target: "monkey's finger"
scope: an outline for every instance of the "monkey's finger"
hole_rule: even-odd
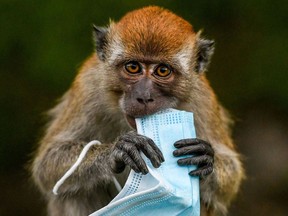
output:
[[[145,175],[146,174],[149,172],[148,169],[148,168],[145,162],[139,153],[137,149],[137,153],[135,152],[130,152],[133,154],[131,154],[132,156],[131,157],[132,159],[135,163],[141,172],[141,173]]]
[[[126,148],[125,143],[128,143],[135,144],[135,145],[138,149],[142,151],[145,146],[149,145],[155,150],[157,155],[159,155],[159,156],[161,160],[164,159],[162,153],[155,144],[153,140],[147,137],[136,133],[132,131],[133,132],[129,132],[121,137],[122,138],[120,142],[121,142],[121,148]]]
[[[141,156],[139,151],[134,144],[130,143],[126,143],[122,145],[122,149],[128,156],[129,154],[129,158],[131,158],[136,165],[140,171],[141,173],[146,174],[149,172],[147,166],[145,162]]]
[[[185,146],[174,151],[173,150],[173,155],[176,157],[185,155],[196,154],[196,155],[203,154],[213,156],[214,154],[214,152],[212,148],[208,148],[204,145],[202,144],[198,144],[200,145]]]
[[[192,138],[188,139],[183,139],[178,141],[174,143],[174,146],[179,149],[190,146],[192,148],[194,146],[200,146],[197,149],[198,153],[204,153],[210,155],[214,155],[214,151],[210,143],[207,142],[203,140],[195,138]]]
[[[154,167],[156,168],[160,167],[161,163],[161,159],[157,156],[155,152],[152,148],[151,146],[147,145],[141,149],[145,156],[149,159],[150,159],[151,162]]]
[[[140,150],[145,150],[142,148],[147,148],[147,151],[145,151],[149,154],[148,152],[150,152],[154,151],[156,153],[152,154],[155,155],[159,158],[160,162],[164,162],[164,157],[161,151],[151,138],[141,135],[138,134],[137,136],[139,140],[138,144],[139,143],[140,145],[138,146],[142,149]],[[143,153],[147,156],[144,152]],[[152,151],[151,149],[152,147]]]
[[[158,156],[162,163],[163,162],[165,161],[164,155],[163,157],[163,154],[159,148],[154,142],[152,139],[148,138],[148,140],[147,140],[149,145],[151,146]]]
[[[212,157],[208,155],[203,155],[201,156],[196,156],[184,158],[180,159],[177,161],[178,165],[182,166],[185,165],[200,165],[200,166],[202,165],[213,164],[213,157]]]
[[[181,148],[188,145],[190,146],[193,145],[197,145],[201,143],[207,145],[211,146],[209,145],[211,144],[207,142],[198,138],[189,138],[187,139],[182,139],[175,142],[174,145],[177,148]]]
[[[114,173],[119,173],[123,172],[124,168],[125,170],[126,165],[123,160],[123,152],[116,149],[116,150],[113,151],[110,158],[111,159],[109,164],[112,169]]]
[[[145,140],[148,142],[146,143],[142,143],[141,147],[140,147],[142,152],[144,153],[147,158],[149,158],[153,166],[156,168],[160,167],[161,163],[162,163],[164,158],[161,152],[158,148],[154,143],[152,140],[151,140],[153,143],[149,143],[149,140]],[[158,151],[153,148],[153,144],[154,145],[157,147]]]
[[[130,152],[131,154],[131,158],[134,162],[142,174],[144,174],[144,175],[148,173],[148,171],[149,173],[148,168],[145,162],[139,153],[137,149],[136,152]]]
[[[122,158],[123,162],[137,173],[140,173],[141,171],[136,164],[126,152],[122,152],[123,154],[122,153]]]
[[[208,166],[201,167],[197,169],[190,172],[189,175],[194,176],[199,176],[201,178],[205,177],[213,172],[213,166],[211,165],[206,165]]]

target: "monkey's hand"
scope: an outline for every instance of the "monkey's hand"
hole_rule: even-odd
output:
[[[152,165],[156,168],[160,167],[161,163],[165,161],[162,153],[156,145],[153,140],[145,136],[140,135],[133,131],[131,131],[119,137],[114,146],[112,150],[111,157],[111,168],[115,173],[119,173],[123,171],[126,165],[130,167],[137,173],[141,172],[143,174],[147,174],[148,170],[147,166],[145,162],[141,156],[140,152],[143,152],[146,157],[151,160]]]
[[[198,176],[201,178],[203,178],[213,172],[214,155],[214,151],[210,144],[207,142],[200,139],[194,138],[195,139],[190,138],[192,139],[183,139],[178,141],[173,145],[178,149],[173,152],[173,154],[175,157],[187,155],[193,155],[190,157],[182,158],[177,161],[178,165],[182,166],[187,165],[197,165],[197,169],[190,172],[189,174],[192,176]]]

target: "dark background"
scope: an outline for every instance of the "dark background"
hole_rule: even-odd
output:
[[[0,167],[0,216],[33,215],[44,215],[44,201],[31,182],[26,167],[41,135],[41,129],[45,123],[43,115],[69,87],[76,73],[77,69],[93,50],[92,35],[92,22],[99,26],[108,24],[110,18],[117,20],[128,11],[150,4],[160,5],[169,9],[191,22],[197,31],[203,28],[205,37],[216,40],[216,50],[208,73],[208,77],[220,100],[231,112],[236,120],[234,138],[243,157],[247,172],[247,179],[242,186],[240,194],[232,205],[229,216],[262,215],[285,216],[288,211],[288,88],[288,45],[287,41],[288,31],[288,0],[253,0],[183,1],[170,0],[162,1],[116,1],[108,0],[102,1],[88,0],[84,1],[74,0],[67,1],[53,0],[34,1],[30,0],[0,0]]]

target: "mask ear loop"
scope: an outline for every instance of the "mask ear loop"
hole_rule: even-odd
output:
[[[90,142],[84,147],[75,163],[72,166],[62,177],[63,178],[59,179],[53,188],[53,190],[52,190],[55,195],[58,195],[58,190],[60,186],[64,183],[67,178],[73,174],[73,173],[77,168],[83,160],[87,153],[91,147],[91,146],[96,145],[101,145],[101,142],[97,141],[99,140],[95,140]],[[116,188],[118,191],[119,193],[122,189],[122,188],[120,184],[114,176],[112,178]]]

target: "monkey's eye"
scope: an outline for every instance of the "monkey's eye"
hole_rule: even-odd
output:
[[[135,74],[140,72],[141,70],[141,68],[138,62],[133,61],[131,62],[127,62],[129,63],[125,64],[125,67],[126,71],[132,74]]]
[[[158,66],[154,72],[155,75],[159,77],[164,77],[162,78],[167,77],[172,73],[172,71],[168,66],[164,65],[159,65],[161,66]]]

